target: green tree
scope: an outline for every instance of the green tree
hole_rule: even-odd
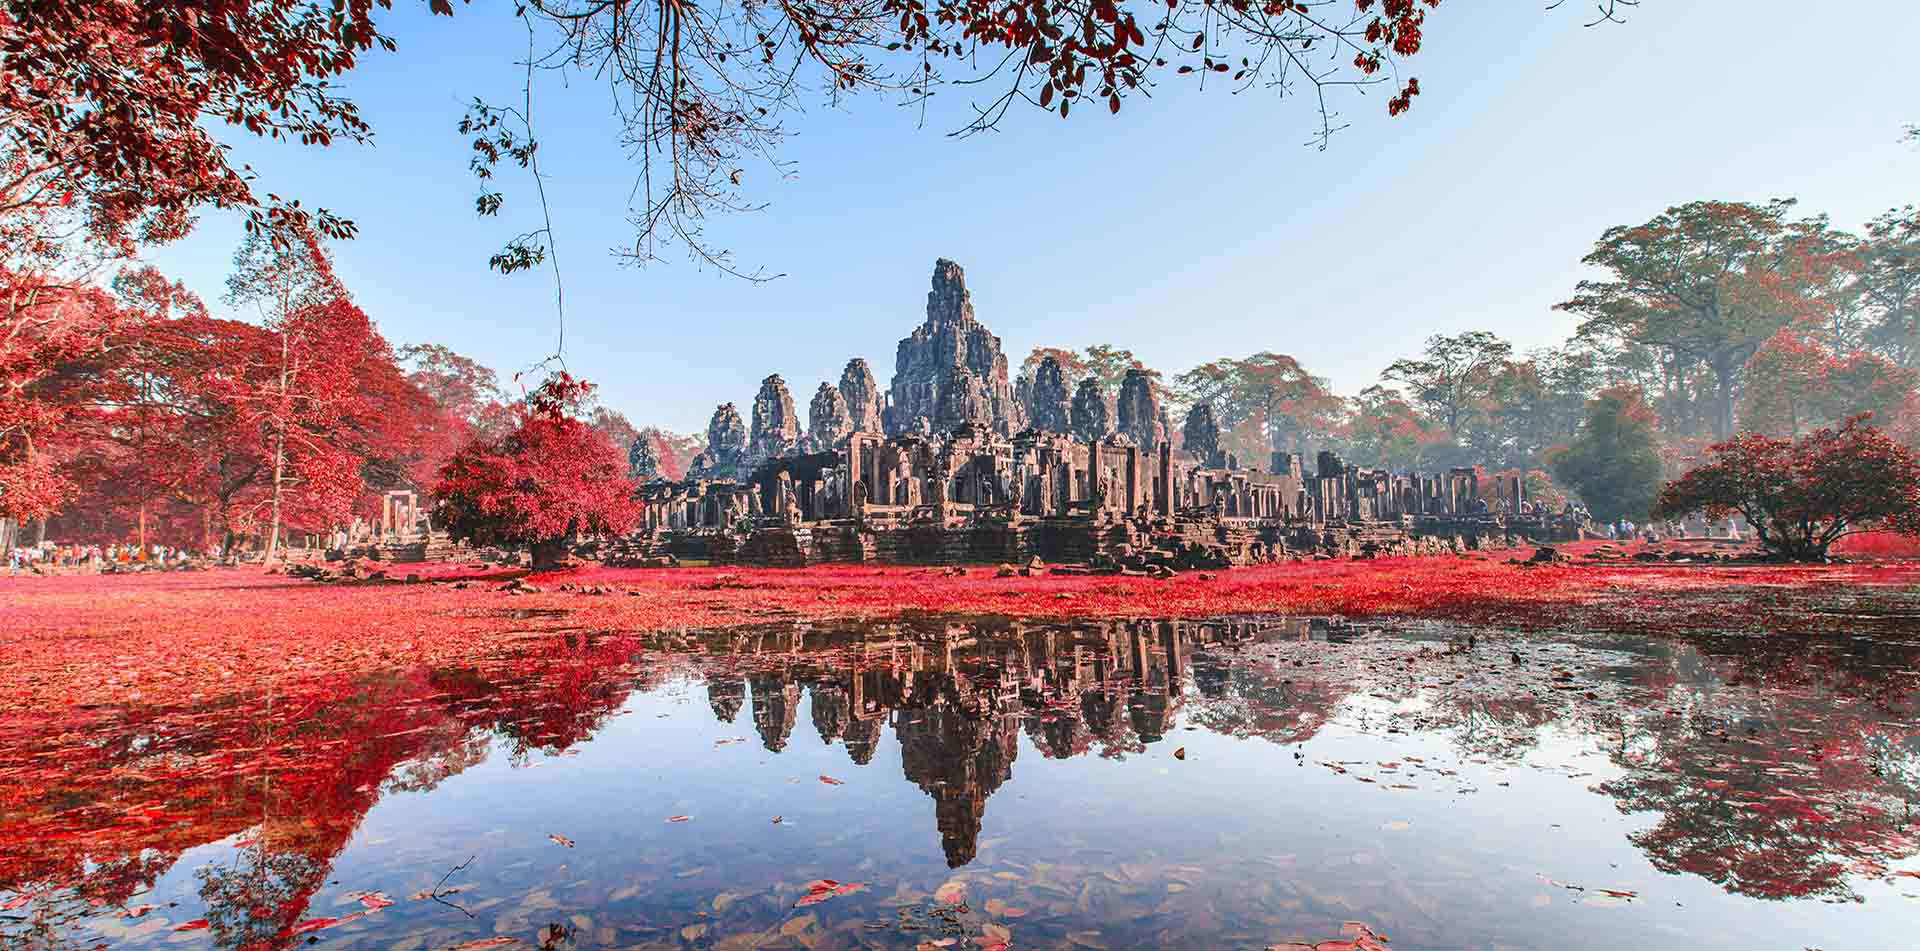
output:
[[[1101,344],[1089,346],[1083,351],[1084,355],[1078,362],[1080,374],[1097,378],[1103,389],[1110,393],[1118,390],[1121,382],[1129,369],[1140,369],[1148,373],[1159,389],[1160,371],[1148,369],[1130,350]],[[1069,383],[1075,383],[1080,378],[1069,375]],[[1069,365],[1063,361],[1063,370],[1069,369]]]
[[[1345,426],[1346,443],[1352,462],[1361,465],[1406,470],[1419,465],[1424,447],[1444,438],[1429,421],[1421,417],[1398,391],[1376,385],[1362,391],[1350,401],[1351,411]]]
[[[1607,521],[1644,517],[1651,508],[1660,484],[1662,465],[1656,447],[1656,417],[1639,390],[1627,386],[1605,389],[1589,403],[1585,424],[1565,450],[1552,454],[1551,466],[1556,480],[1573,488],[1595,516]]]
[[[1186,406],[1209,402],[1223,431],[1234,434],[1234,450],[1251,459],[1260,460],[1268,450],[1303,451],[1309,445],[1328,445],[1341,424],[1347,402],[1330,391],[1327,379],[1312,375],[1292,356],[1262,351],[1241,359],[1224,358],[1203,364],[1175,377],[1176,392]],[[1257,436],[1260,442],[1253,446],[1245,436]]]
[[[1772,435],[1799,436],[1819,426],[1834,425],[1850,417],[1867,412],[1881,426],[1902,424],[1915,403],[1917,373],[1877,354],[1861,351],[1838,353],[1788,328],[1773,336],[1747,364],[1750,383],[1741,394],[1740,415],[1743,428]]]
[[[1557,308],[1584,316],[1581,335],[1663,348],[1681,365],[1701,364],[1711,373],[1714,385],[1712,425],[1714,433],[1723,439],[1734,433],[1737,393],[1747,361],[1773,333],[1800,317],[1816,316],[1821,309],[1813,290],[1828,281],[1837,262],[1824,217],[1789,220],[1795,201],[1781,198],[1765,205],[1707,200],[1671,208],[1642,225],[1608,228],[1583,263],[1610,271],[1610,279],[1581,281],[1574,296]]]
[[[1877,352],[1908,368],[1920,368],[1920,208],[1910,205],[1886,212],[1868,224],[1852,272],[1853,281],[1848,288],[1858,294],[1858,302],[1866,315],[1865,342]]]
[[[1413,402],[1457,437],[1469,417],[1491,393],[1496,379],[1512,355],[1512,346],[1489,331],[1472,331],[1452,336],[1436,335],[1428,338],[1423,356],[1397,360],[1383,371],[1382,379],[1405,385]]]

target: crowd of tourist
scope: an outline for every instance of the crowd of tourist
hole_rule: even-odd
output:
[[[5,564],[10,573],[34,572],[43,573],[51,568],[94,572],[151,569],[168,569],[203,560],[218,560],[223,554],[217,545],[197,554],[183,547],[154,544],[145,545],[131,544],[86,545],[46,542],[39,545],[16,546],[7,553]]]

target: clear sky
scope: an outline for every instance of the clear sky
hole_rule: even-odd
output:
[[[1702,198],[1758,201],[1791,195],[1849,229],[1893,205],[1920,202],[1920,153],[1900,132],[1920,119],[1919,68],[1906,49],[1920,24],[1920,4],[1891,0],[1837,6],[1792,0],[1647,0],[1622,24],[1585,28],[1586,11],[1517,0],[1450,0],[1430,17],[1426,50],[1408,64],[1424,90],[1409,115],[1387,119],[1382,91],[1336,100],[1349,126],[1322,152],[1306,145],[1318,121],[1309,98],[1161,86],[1153,100],[1133,98],[1117,117],[1091,108],[1071,119],[1016,109],[998,133],[954,140],[966,93],[946,90],[927,119],[878,96],[810,108],[790,121],[789,176],[749,165],[746,180],[767,210],[719,222],[713,231],[744,263],[786,275],[753,285],[672,256],[642,269],[621,265],[608,250],[632,242],[624,210],[633,179],[598,84],[590,78],[543,76],[535,104],[567,293],[567,363],[637,424],[699,431],[718,401],[750,402],[762,376],[781,372],[800,406],[852,356],[866,356],[884,386],[897,340],[921,321],[933,260],[948,256],[965,266],[976,310],[1017,363],[1031,347],[1115,344],[1171,375],[1206,360],[1267,350],[1289,353],[1351,394],[1431,333],[1490,328],[1525,349],[1559,342],[1574,320],[1551,309],[1584,274],[1579,260],[1607,226],[1642,222],[1668,206]],[[341,276],[392,342],[441,342],[510,374],[553,350],[555,319],[546,276],[488,272],[485,258],[538,216],[524,181],[515,181],[502,220],[477,219],[457,121],[468,99],[517,97],[526,35],[502,4],[476,4],[448,21],[407,3],[387,21],[401,51],[370,56],[346,84],[377,132],[376,144],[315,150],[237,142],[271,188],[354,217],[362,236],[335,248]],[[191,238],[147,255],[225,312],[219,298],[240,220],[210,211]]]

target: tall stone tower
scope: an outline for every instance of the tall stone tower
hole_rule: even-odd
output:
[[[1220,430],[1210,402],[1201,402],[1190,409],[1186,417],[1183,429],[1183,450],[1199,459],[1205,466],[1216,467],[1224,466],[1224,458],[1219,448]]]
[[[1002,435],[1011,435],[1020,418],[1000,340],[976,319],[960,265],[942,258],[936,262],[927,301],[925,322],[899,343],[884,426],[888,434],[950,431],[965,424],[986,425]]]
[[[854,358],[849,361],[843,371],[838,388],[846,404],[853,431],[878,433],[882,432],[881,407],[883,396],[866,361],[860,358]]]
[[[734,479],[741,478],[747,454],[748,436],[747,429],[734,404],[725,403],[716,408],[707,429],[707,448],[696,456],[688,472],[689,478]]]
[[[800,429],[792,397],[780,375],[774,374],[765,378],[753,404],[751,417],[752,421],[747,454],[750,467],[769,459],[793,453],[799,443]]]
[[[1116,428],[1144,450],[1155,450],[1166,438],[1158,399],[1153,390],[1151,378],[1145,370],[1133,368],[1127,370],[1121,384],[1116,407]]]
[[[1034,429],[1048,432],[1063,433],[1071,431],[1071,400],[1060,362],[1052,355],[1047,355],[1036,369],[1031,386],[1029,426]]]
[[[831,384],[823,382],[812,399],[809,410],[809,436],[812,451],[819,452],[831,449],[853,429],[852,422],[846,400],[838,388]]]
[[[1098,378],[1090,376],[1080,382],[1071,401],[1070,414],[1071,433],[1082,440],[1102,438],[1113,433],[1112,415],[1109,409],[1105,392]]]

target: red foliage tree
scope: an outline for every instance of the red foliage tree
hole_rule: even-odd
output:
[[[268,562],[278,555],[283,524],[289,520],[317,529],[345,518],[365,487],[360,470],[366,456],[354,421],[376,415],[364,384],[377,368],[393,366],[392,351],[340,285],[315,231],[297,225],[250,233],[235,258],[236,271],[229,281],[229,301],[260,305],[265,312],[264,346],[236,354],[204,382],[212,394],[229,408],[243,441],[239,448],[263,460],[266,477],[263,495],[248,514],[265,523]]]
[[[406,367],[407,379],[436,403],[445,413],[488,436],[499,435],[483,431],[503,421],[505,396],[493,370],[442,345],[430,344],[415,344],[402,347],[399,352],[400,360]]]
[[[39,440],[68,490],[55,527],[65,539],[212,544],[216,535],[264,533],[271,548],[276,507],[284,524],[316,533],[342,522],[350,512],[372,513],[378,491],[401,486],[424,489],[466,435],[465,423],[449,416],[399,369],[389,348],[324,267],[324,257],[305,243],[288,242],[284,257],[319,274],[305,293],[275,294],[264,325],[211,318],[195,296],[148,268],[122,274],[111,297],[96,289],[79,298],[95,309],[93,339],[72,358],[45,364],[29,395],[60,418],[56,437]],[[271,247],[265,239],[252,242],[258,251]],[[252,269],[255,278],[276,268]]]
[[[109,296],[96,289],[71,289],[0,268],[0,305],[6,309],[0,316],[0,517],[22,520],[43,519],[56,510],[72,491],[71,481],[58,471],[60,456],[58,444],[72,414],[77,393],[86,387],[92,364],[106,348],[122,316]]]
[[[1171,81],[1233,90],[1309,88],[1320,105],[1322,138],[1333,132],[1331,95],[1342,87],[1386,86],[1388,114],[1406,112],[1421,86],[1397,67],[1423,48],[1425,19],[1441,0],[1352,0],[1351,4],[1272,0],[1169,0],[1168,5],[1111,0],[928,4],[925,0],[837,0],[800,4],[733,4],[711,0],[532,0],[516,8],[548,55],[529,65],[585,69],[609,80],[639,169],[636,255],[645,257],[654,237],[700,246],[700,220],[708,213],[754,206],[741,195],[742,163],[774,153],[809,86],[836,98],[865,89],[923,101],[938,84],[960,81],[987,90],[968,128],[989,129],[1020,102],[1067,116],[1072,106],[1117,112],[1126,98]],[[329,237],[351,234],[351,223],[258,193],[251,170],[235,166],[221,134],[227,130],[316,146],[369,139],[373,131],[335,81],[374,49],[396,49],[379,25],[393,0],[116,0],[17,0],[0,7],[0,115],[24,180],[78,202],[110,234],[165,238],[184,232],[200,204],[247,209],[254,228],[308,220]],[[485,173],[503,158],[527,167],[537,162],[527,102],[518,109],[478,104],[462,128],[475,136],[475,170]],[[513,241],[494,263],[505,271],[530,266],[544,255],[543,230]],[[498,210],[502,196],[488,186],[476,203],[483,215]],[[431,13],[453,15],[454,0],[426,0]]]
[[[1912,414],[1919,374],[1878,355],[1859,351],[1839,353],[1791,329],[1783,329],[1770,338],[1747,364],[1748,384],[1741,394],[1740,417],[1743,427],[1775,435],[1799,436],[1810,428],[1835,422],[1860,413],[1870,413],[1884,425],[1898,425]]]
[[[1709,448],[1714,459],[1665,486],[1655,504],[1654,518],[1675,518],[1701,511],[1716,519],[1737,512],[1753,526],[1766,549],[1795,560],[1823,560],[1833,542],[1854,532],[1876,527],[1920,536],[1920,458],[1884,433],[1865,424],[1865,416],[1848,419],[1840,429],[1823,428],[1792,441],[1749,432]]]
[[[628,532],[638,521],[639,512],[625,458],[607,437],[576,416],[592,386],[561,372],[542,384],[516,412],[515,428],[497,440],[480,440],[462,449],[447,463],[433,492],[436,499],[436,519],[455,538],[480,544],[529,545],[535,569],[551,567],[578,535]]]
[[[323,232],[344,237],[352,227],[327,215],[308,216],[296,203],[260,202],[245,170],[232,166],[227,149],[213,133],[222,124],[261,136],[326,146],[337,138],[364,140],[371,131],[328,79],[353,68],[360,54],[375,45],[393,45],[372,26],[372,9],[391,0],[359,0],[323,5],[274,0],[192,0],[188,2],[91,2],[87,0],[37,0],[0,6],[0,115],[5,121],[8,166],[0,178],[0,212],[14,196],[47,195],[79,210],[96,234],[111,241],[164,240],[186,232],[194,209],[204,204],[250,209],[254,227],[276,220],[313,218]]]

